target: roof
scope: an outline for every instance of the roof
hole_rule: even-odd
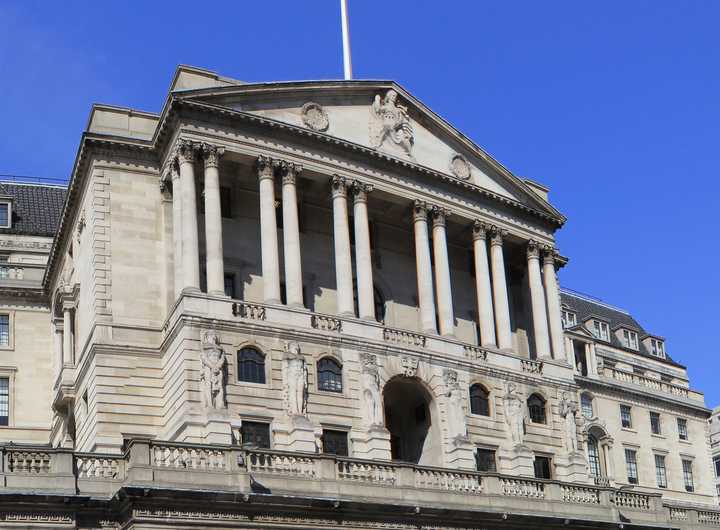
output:
[[[10,228],[0,229],[0,233],[51,237],[55,235],[63,208],[66,191],[66,187],[35,184],[6,183],[0,182],[0,196],[12,198],[12,222]]]
[[[636,355],[640,355],[658,361],[681,367],[683,366],[672,359],[667,353],[664,359],[652,355],[641,341],[648,336],[657,337],[654,334],[647,332],[629,312],[596,299],[567,289],[561,289],[561,301],[563,306],[576,313],[578,325],[590,318],[594,317],[607,322],[610,328],[610,343],[613,347]],[[614,332],[618,327],[636,331],[639,337],[639,350],[635,350],[625,347],[619,340]]]

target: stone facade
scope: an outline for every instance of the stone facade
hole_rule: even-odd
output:
[[[715,478],[714,483],[715,481],[716,495],[720,504],[720,407],[716,407],[713,411],[710,421],[710,445],[713,464],[712,474]]]
[[[36,444],[4,446],[2,483],[10,494],[3,507],[4,523],[89,528],[308,526],[469,528],[579,525],[598,528],[621,523],[688,527],[718,524],[706,432],[709,413],[701,394],[690,389],[685,368],[665,355],[664,343],[604,304],[558,288],[556,271],[568,261],[555,249],[554,234],[565,222],[541,185],[515,176],[395,83],[362,81],[244,84],[195,68],[180,67],[161,115],[95,105],[79,153],[37,300],[45,304],[37,324],[34,365],[53,395],[18,389],[13,401],[24,408],[45,401],[42,435],[6,439]],[[660,483],[654,455],[665,456],[665,483]],[[33,507],[22,503],[28,492],[43,492]],[[658,414],[664,429],[653,435],[650,414]],[[623,426],[621,407],[631,407],[632,424]],[[647,355],[647,348],[661,348],[662,356]]]

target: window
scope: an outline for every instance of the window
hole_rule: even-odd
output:
[[[609,341],[609,327],[607,323],[597,320],[593,320],[593,326],[591,330],[594,337],[601,340]]]
[[[661,434],[661,428],[660,413],[650,411],[650,420],[651,430],[652,434],[659,435]]]
[[[266,380],[265,373],[265,356],[255,348],[251,347],[244,347],[238,353],[238,381],[254,383],[265,384]]]
[[[6,347],[10,345],[10,318],[8,314],[0,314],[0,347]]]
[[[720,478],[720,456],[717,456],[713,458],[713,460],[715,471],[715,476],[719,478]]]
[[[476,461],[476,467],[478,471],[485,472],[496,472],[497,468],[496,467],[495,451],[490,449],[478,448],[475,455]]]
[[[593,477],[598,477],[602,476],[599,452],[598,442],[596,438],[591,433],[588,437],[587,445],[588,457],[588,461],[590,472]]]
[[[638,336],[636,332],[624,329],[622,332],[622,342],[624,347],[635,350],[639,350],[638,341]]]
[[[664,358],[665,356],[664,344],[663,341],[657,339],[651,338],[650,341],[651,347],[650,349],[653,356]]]
[[[481,384],[475,384],[470,387],[470,403],[471,413],[477,415],[488,416],[490,415],[489,404],[489,393]]]
[[[667,488],[667,476],[665,464],[665,456],[661,455],[654,455],[655,462],[656,476],[657,486],[661,488]]]
[[[348,456],[348,439],[347,432],[343,431],[323,429],[322,438],[323,453],[332,454],[340,456]]]
[[[546,423],[545,401],[540,395],[536,394],[532,394],[528,399],[527,404],[530,418],[531,422],[535,423],[539,423],[543,424]]]
[[[224,291],[225,295],[231,298],[235,298],[235,279],[234,274],[230,273],[224,274]]]
[[[627,405],[620,405],[621,424],[623,428],[632,428],[632,422],[631,407]]]
[[[221,218],[232,218],[232,192],[231,188],[227,187],[220,187],[220,198]]]
[[[252,446],[264,449],[270,449],[270,429],[268,423],[248,421],[243,421],[240,428],[241,439],[240,441],[243,446]]]
[[[551,468],[551,460],[549,457],[541,456],[535,456],[534,463],[534,469],[535,477],[542,479],[552,479]]]
[[[9,377],[2,377],[0,380],[0,426],[9,426]]]
[[[10,203],[6,201],[2,201],[4,202],[0,202],[0,228],[11,228],[11,212]]]
[[[576,325],[577,323],[576,313],[566,310],[562,310],[561,316],[563,328],[569,328]]]
[[[627,473],[628,483],[633,484],[638,484],[637,454],[635,450],[625,448],[625,456]]]
[[[694,484],[692,464],[692,460],[682,459],[683,478],[686,492],[694,492]]]
[[[319,390],[327,391],[331,392],[342,393],[343,389],[342,376],[342,366],[336,361],[329,357],[325,357],[320,359],[317,365],[318,377],[318,386]]]
[[[679,439],[687,441],[689,437],[687,426],[687,420],[683,418],[677,418],[677,423],[678,433]]]
[[[583,416],[588,419],[592,418],[594,414],[593,409],[593,400],[590,394],[585,393],[581,395],[581,411]]]

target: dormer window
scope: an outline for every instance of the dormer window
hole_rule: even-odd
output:
[[[657,339],[651,338],[650,341],[650,351],[652,355],[661,358],[665,358],[665,354],[664,345],[663,341]]]
[[[8,201],[0,201],[0,228],[11,228],[11,203]]]
[[[638,335],[636,332],[630,330],[624,329],[622,331],[622,343],[624,347],[635,350],[639,350]]]
[[[610,338],[609,327],[607,323],[599,320],[592,320],[592,326],[591,331],[594,337],[601,340],[609,342]]]
[[[568,310],[563,309],[562,312],[562,317],[561,315],[562,320],[563,328],[569,328],[575,326],[577,323],[577,318],[576,313]]]

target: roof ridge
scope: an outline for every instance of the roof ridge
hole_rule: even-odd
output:
[[[633,318],[630,312],[624,309],[607,303],[600,299],[596,297],[579,292],[565,287],[561,287],[560,291],[564,294],[601,306],[611,310],[620,312]]]

